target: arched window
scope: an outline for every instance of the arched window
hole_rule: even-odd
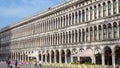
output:
[[[107,4],[103,3],[103,17],[107,16],[106,15],[106,5]]]
[[[108,15],[111,15],[111,3],[112,2],[108,1]]]
[[[81,21],[81,11],[79,11],[79,24]]]
[[[105,23],[103,26],[103,38],[104,40],[107,39],[107,29]]]
[[[65,44],[65,33],[63,31],[63,44]]]
[[[99,27],[99,40],[102,40],[102,30],[100,24]]]
[[[64,19],[63,26],[64,28],[66,25],[66,20],[64,15],[63,21]]]
[[[79,42],[81,42],[81,30],[79,28]]]
[[[88,21],[88,7],[86,10],[86,21]]]
[[[72,31],[72,43],[74,43],[74,31]]]
[[[71,24],[71,14],[69,14],[69,27]]]
[[[69,43],[71,43],[71,32],[69,30]]]
[[[82,40],[84,43],[85,39],[85,33],[83,28],[82,33]]]
[[[98,6],[99,9],[98,10],[99,18],[101,18],[102,13],[101,15],[102,9],[100,3]]]
[[[115,21],[113,24],[113,27],[114,39],[117,39],[118,37],[117,32],[118,34],[117,23]]]
[[[77,35],[77,30],[75,30],[75,42],[77,42],[77,37],[78,33]]]
[[[88,28],[86,28],[86,41],[90,40],[89,39],[89,35]]]
[[[68,32],[66,32],[66,45],[68,42]]]
[[[94,40],[97,40],[97,28],[98,27],[94,26]]]
[[[116,14],[117,12],[116,13],[117,9],[117,4],[116,0],[113,0],[113,13]]]
[[[62,20],[63,22],[62,17],[61,15],[61,25],[60,23],[62,29],[62,22],[63,24]]]
[[[68,15],[66,15],[66,26],[68,26]]]
[[[76,10],[75,15],[75,24],[79,22],[76,21],[78,20],[78,15]]]
[[[74,13],[72,13],[72,26],[74,23]]]
[[[97,9],[95,5],[94,7],[94,17],[96,20],[97,16]]]
[[[92,20],[92,14],[93,16],[92,8],[91,6],[90,9],[90,20]]]
[[[111,39],[112,37],[112,27],[110,23],[108,25],[108,38]]]
[[[93,30],[91,26],[90,28],[90,41],[93,41],[92,37],[93,39]]]
[[[85,13],[83,9],[82,11],[82,22],[86,21],[85,20]]]

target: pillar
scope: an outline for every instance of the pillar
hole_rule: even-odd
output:
[[[100,54],[102,55],[102,65],[105,65],[105,58],[103,57],[105,57],[104,54],[105,53]]]

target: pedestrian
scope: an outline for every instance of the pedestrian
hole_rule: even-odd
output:
[[[15,68],[17,68],[18,63],[16,59],[15,64]]]
[[[8,68],[10,68],[10,62],[11,61],[7,60],[7,64]]]

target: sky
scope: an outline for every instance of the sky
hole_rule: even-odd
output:
[[[0,0],[0,28],[2,28],[6,26],[8,26],[12,24],[20,21],[27,17],[32,16],[34,14],[39,13],[46,10],[50,7],[54,6],[58,4],[63,3],[63,0]]]

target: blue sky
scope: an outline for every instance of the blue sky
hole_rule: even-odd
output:
[[[63,0],[0,0],[0,28],[2,28],[11,24],[18,22],[23,19],[36,13],[41,12],[48,9],[48,7],[50,7],[58,4],[63,3]]]

